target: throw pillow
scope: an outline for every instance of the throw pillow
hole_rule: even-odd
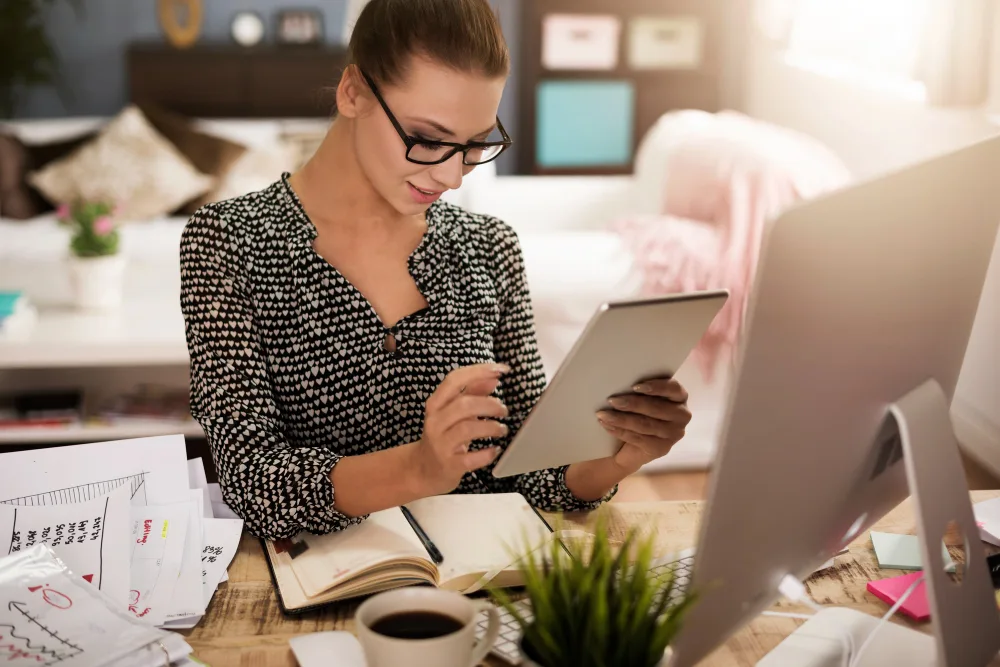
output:
[[[252,147],[236,162],[214,190],[205,197],[211,202],[222,201],[264,189],[279,180],[284,172],[293,172],[297,167],[297,154],[294,148],[279,141],[270,146]]]
[[[207,192],[215,184],[215,179],[198,171],[177,147],[156,131],[138,108],[131,104],[103,128],[97,137],[68,156],[29,175],[29,181],[54,203],[67,203],[80,199],[93,200],[100,199],[113,201],[118,207],[120,218],[127,220],[141,220],[168,215],[185,203]]]
[[[94,137],[96,132],[90,132],[75,138],[41,144],[28,144],[15,134],[0,133],[0,217],[22,220],[32,218],[53,210],[54,206],[29,184],[28,177],[29,173],[67,155]]]
[[[247,150],[244,145],[216,136],[195,130],[193,120],[153,104],[141,103],[138,106],[152,126],[175,146],[191,163],[197,170],[215,178],[217,182],[221,181],[232,167]],[[201,195],[186,203],[177,211],[178,214],[189,215],[209,201],[208,195]]]

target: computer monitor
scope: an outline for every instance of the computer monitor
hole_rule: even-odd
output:
[[[787,574],[802,580],[909,495],[907,471],[898,450],[898,438],[885,435],[889,407],[928,380],[936,381],[949,404],[957,383],[995,244],[1000,216],[1000,138],[992,138],[893,173],[834,192],[787,210],[768,228],[748,309],[745,332],[702,520],[692,585],[705,593],[688,617],[675,647],[675,667],[693,666],[779,598],[778,585]]]

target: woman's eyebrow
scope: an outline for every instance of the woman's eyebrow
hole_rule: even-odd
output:
[[[417,122],[423,123],[431,127],[440,132],[444,135],[452,138],[456,136],[454,132],[448,128],[433,120],[420,117],[412,119]],[[475,137],[488,136],[497,126],[495,121],[489,128],[473,136]]]

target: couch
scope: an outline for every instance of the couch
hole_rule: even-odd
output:
[[[627,216],[652,216],[661,213],[661,185],[665,177],[660,153],[676,138],[676,131],[692,119],[701,123],[711,115],[694,112],[678,123],[671,121],[643,140],[633,176],[498,176],[493,165],[483,165],[469,175],[459,190],[449,193],[446,198],[473,211],[495,215],[510,224],[520,236],[532,296],[538,342],[547,374],[550,379],[597,307],[605,300],[640,296],[644,280],[634,252],[622,235],[611,228],[613,222]],[[59,226],[51,210],[28,220],[3,219],[0,200],[0,289],[23,289],[40,310],[60,308],[69,301],[66,230]],[[187,216],[169,215],[127,222],[122,229],[123,252],[127,259],[126,301],[142,300],[165,312],[179,310],[178,240]],[[694,418],[683,441],[666,457],[648,468],[705,468],[712,460],[733,368],[732,363],[721,361],[709,376],[690,359],[677,374],[689,391]],[[255,120],[212,120],[196,120],[199,130],[275,156],[263,174],[259,171],[241,184],[245,192],[264,185],[302,157],[302,137],[320,137],[327,121]],[[0,125],[0,132],[14,133],[25,143],[41,143],[68,139],[100,128],[108,120],[99,117],[15,122]],[[288,136],[296,136],[300,155],[289,157]],[[167,318],[179,328],[180,317]]]

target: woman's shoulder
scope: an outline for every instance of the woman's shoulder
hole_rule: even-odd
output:
[[[195,211],[186,224],[181,244],[196,242],[222,253],[233,252],[242,247],[258,247],[270,241],[286,237],[289,232],[301,226],[297,210],[285,191],[282,180],[278,180],[265,188],[228,199],[207,204]]]

